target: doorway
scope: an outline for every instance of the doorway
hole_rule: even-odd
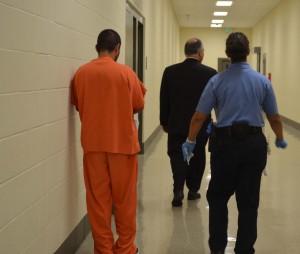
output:
[[[228,69],[229,65],[231,64],[231,60],[228,58],[218,58],[218,71],[219,73],[227,69]]]
[[[128,4],[126,4],[126,35],[125,39],[126,43],[125,48],[125,64],[131,67],[136,73],[139,79],[143,82],[144,70],[144,22],[142,17]],[[136,114],[134,118],[139,120],[138,136],[141,149],[140,153],[144,154],[143,132],[142,134],[143,126],[143,112],[139,112],[141,113]]]

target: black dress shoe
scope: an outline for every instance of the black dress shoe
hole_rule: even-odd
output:
[[[172,201],[172,206],[175,207],[181,207],[182,205],[182,201],[184,197],[183,191],[177,191],[174,193],[174,197]]]
[[[218,251],[216,252],[211,252],[211,254],[225,254],[225,251]]]
[[[188,200],[196,200],[201,198],[201,197],[200,193],[196,192],[189,191],[188,194]]]

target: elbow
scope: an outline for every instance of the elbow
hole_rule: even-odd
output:
[[[135,113],[139,113],[139,112],[143,111],[144,107],[140,107],[142,108],[134,109],[133,110],[134,115]]]
[[[276,115],[267,115],[267,118],[270,123],[271,124],[275,124],[281,122],[281,120],[279,114],[274,114]]]

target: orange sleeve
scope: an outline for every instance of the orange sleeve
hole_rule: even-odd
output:
[[[143,84],[138,78],[134,72],[132,75],[131,81],[132,85],[131,90],[132,88],[132,99],[133,113],[136,113],[140,111],[144,108],[144,97],[146,93],[147,90]]]

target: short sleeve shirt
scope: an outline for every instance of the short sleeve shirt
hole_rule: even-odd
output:
[[[216,117],[217,118],[216,127],[220,127],[231,126],[234,121],[247,121],[252,126],[263,127],[264,123],[262,113],[263,110],[267,115],[274,115],[278,113],[278,110],[275,95],[270,81],[264,76],[255,71],[245,62],[233,64],[225,71],[211,78],[206,87],[201,97],[197,106],[196,111],[206,114],[210,114],[213,108],[215,109]]]
[[[84,152],[106,152],[126,154],[136,154],[140,149],[138,138],[138,133],[133,114],[137,110],[144,108],[144,97],[146,90],[144,86],[133,71],[127,66],[117,63],[107,56],[103,58],[98,58],[80,67],[75,74],[72,83],[72,102],[78,110],[82,124],[81,131],[81,141]]]

